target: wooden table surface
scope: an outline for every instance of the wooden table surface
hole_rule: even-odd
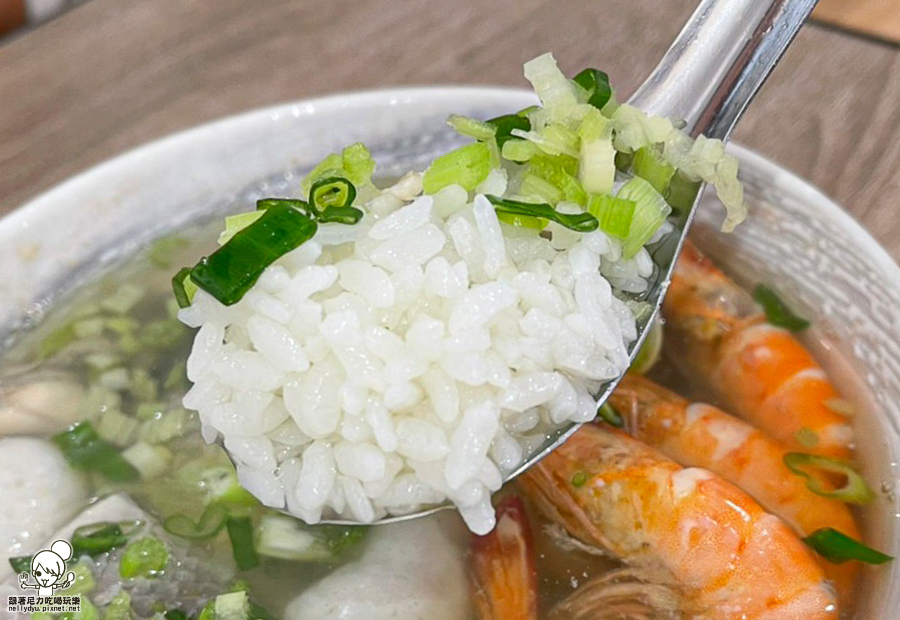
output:
[[[545,51],[552,51],[568,73],[589,65],[607,69],[623,100],[655,64],[696,4],[696,0],[564,0],[419,0],[413,3],[396,0],[94,0],[0,46],[0,214],[5,213],[77,172],[149,140],[226,115],[279,102],[347,90],[441,83],[524,86],[521,63]],[[897,259],[900,255],[900,48],[811,24],[804,28],[739,125],[736,139],[811,181],[851,211]]]

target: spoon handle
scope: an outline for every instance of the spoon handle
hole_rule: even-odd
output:
[[[686,122],[685,131],[694,137],[702,133],[711,138],[727,139],[736,123],[815,5],[818,0],[703,0],[656,68],[630,99],[629,103],[652,114],[682,119]]]

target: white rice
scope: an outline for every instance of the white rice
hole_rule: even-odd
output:
[[[574,233],[551,223],[552,240],[499,222],[492,206],[482,194],[469,203],[466,191],[453,185],[433,196],[416,196],[421,184],[414,174],[374,198],[359,225],[322,225],[316,238],[275,262],[241,301],[227,308],[201,290],[179,317],[188,325],[199,328],[188,362],[188,378],[195,384],[184,399],[185,406],[198,411],[206,440],[221,439],[237,466],[240,482],[268,506],[286,510],[312,524],[328,517],[368,522],[450,499],[475,533],[486,533],[495,525],[490,496],[554,425],[591,420],[596,413],[592,392],[627,368],[627,345],[636,337],[635,316],[616,292],[644,290],[653,265],[644,249],[632,260],[622,260],[620,243],[601,232]],[[480,191],[501,191],[505,179],[488,177]]]

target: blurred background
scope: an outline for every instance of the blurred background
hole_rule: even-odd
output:
[[[0,216],[80,171],[151,140],[230,114],[288,101],[352,90],[428,84],[464,84],[527,87],[521,72],[523,62],[551,50],[564,71],[571,74],[589,65],[606,70],[624,100],[657,63],[699,0],[415,0],[265,0],[0,0],[0,97]],[[811,23],[803,29],[738,126],[735,140],[799,174],[843,205],[884,244],[895,259],[900,258],[900,218],[895,217],[900,186],[900,0],[821,0]]]

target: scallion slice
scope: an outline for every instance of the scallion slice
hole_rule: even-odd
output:
[[[535,204],[500,198],[492,195],[485,196],[494,206],[498,214],[504,213],[512,215],[519,215],[540,218],[553,221],[571,230],[578,232],[590,232],[598,228],[597,218],[588,213],[567,214],[558,212],[547,203]]]
[[[494,138],[501,151],[507,142],[514,139],[512,132],[515,129],[526,131],[531,131],[531,121],[524,115],[520,113],[518,114],[510,114],[504,115],[487,120],[486,123],[495,129]]]
[[[635,152],[632,164],[633,171],[635,175],[648,181],[658,193],[664,194],[668,191],[671,180],[675,172],[675,168],[664,161],[660,153],[653,146],[643,146]]]
[[[164,529],[171,534],[181,537],[194,540],[205,540],[213,537],[223,528],[229,515],[228,509],[217,501],[207,506],[197,522],[182,514],[171,515],[163,522]]]
[[[79,469],[99,472],[114,482],[131,482],[139,479],[139,472],[126,460],[121,455],[115,447],[101,438],[90,422],[80,422],[71,426],[66,430],[52,437],[54,442],[72,466]]]
[[[577,74],[573,79],[574,82],[586,90],[589,94],[587,103],[598,109],[602,109],[608,102],[612,95],[612,88],[611,88],[608,75],[604,72],[593,68],[586,68]]]
[[[615,427],[620,428],[624,427],[624,421],[618,412],[614,409],[610,403],[604,402],[598,410],[598,417],[603,421]]]
[[[459,148],[435,159],[425,173],[422,180],[424,193],[432,194],[449,185],[456,184],[469,191],[473,190],[478,184],[486,178],[491,168],[491,148],[481,142],[476,142]]]
[[[241,570],[248,570],[259,565],[260,561],[254,546],[253,537],[253,525],[250,517],[235,517],[231,516],[226,519],[225,525],[231,543],[233,556],[237,566]]]
[[[865,563],[878,565],[890,561],[894,558],[871,548],[860,542],[832,528],[821,528],[806,537],[802,538],[804,542],[831,563],[838,564],[851,560],[857,560]]]
[[[155,577],[164,571],[168,563],[169,553],[164,542],[158,538],[151,535],[131,542],[126,548],[120,560],[119,567],[120,576],[127,579],[138,577]]]
[[[356,188],[348,179],[338,176],[334,176],[320,179],[313,183],[309,191],[310,207],[320,216],[332,207],[347,207],[351,206],[356,196]]]
[[[456,131],[462,135],[473,138],[480,141],[490,140],[495,138],[496,130],[496,126],[487,121],[482,121],[472,118],[451,113],[446,122]]]
[[[666,200],[672,208],[680,212],[684,212],[692,207],[703,183],[699,180],[691,180],[681,172],[676,170],[670,179],[667,191],[664,194]]]
[[[639,374],[647,374],[660,359],[663,343],[663,322],[657,318],[651,323],[648,334],[641,346],[629,370]]]
[[[623,240],[628,237],[634,215],[636,203],[634,201],[603,194],[593,194],[588,198],[587,210],[598,219],[600,229],[610,235]]]
[[[284,198],[269,197],[258,200],[256,204],[257,210],[266,210],[274,206],[283,205],[290,206],[300,211],[310,217],[313,217],[310,205],[308,202],[300,199]]]
[[[506,160],[520,163],[528,161],[537,154],[539,150],[534,143],[526,140],[515,138],[511,138],[506,140],[501,148],[501,156]]]
[[[253,286],[266,267],[285,254],[313,237],[317,229],[317,223],[299,210],[283,203],[269,207],[261,218],[236,234],[231,240],[208,257],[202,259],[190,272],[190,278],[200,287],[225,305],[235,304]]]
[[[236,233],[245,228],[260,218],[264,214],[262,209],[233,215],[225,217],[225,228],[218,237],[217,242],[220,246],[228,242]]]
[[[75,530],[71,539],[73,551],[73,556],[87,555],[91,557],[95,557],[127,543],[127,537],[119,523],[102,522],[80,527]]]
[[[527,229],[542,230],[547,226],[548,220],[537,217],[498,212],[497,215],[499,221],[509,225]]]
[[[582,206],[586,204],[587,194],[575,175],[578,169],[578,162],[575,158],[564,155],[552,156],[541,153],[529,160],[529,171],[558,188],[562,193],[564,199]]]
[[[753,294],[753,299],[762,306],[768,322],[773,325],[787,329],[793,332],[798,332],[808,328],[811,322],[795,314],[781,299],[773,290],[762,284],[758,284],[754,289]]]
[[[192,268],[188,267],[184,267],[178,271],[172,279],[172,285],[175,298],[177,303],[180,308],[185,308],[191,305],[197,286],[190,277]]]
[[[633,217],[627,238],[623,242],[623,256],[627,259],[634,257],[640,249],[657,231],[672,210],[660,194],[646,181],[638,177],[634,177],[625,183],[618,192],[617,197],[621,199],[630,200],[636,203]]]
[[[797,452],[789,452],[784,455],[783,460],[786,466],[794,473],[807,478],[807,488],[816,494],[848,503],[863,504],[870,502],[875,497],[874,493],[859,473],[855,471],[849,462],[829,457]],[[827,481],[827,474],[836,474],[847,479],[844,485],[836,488]]]

